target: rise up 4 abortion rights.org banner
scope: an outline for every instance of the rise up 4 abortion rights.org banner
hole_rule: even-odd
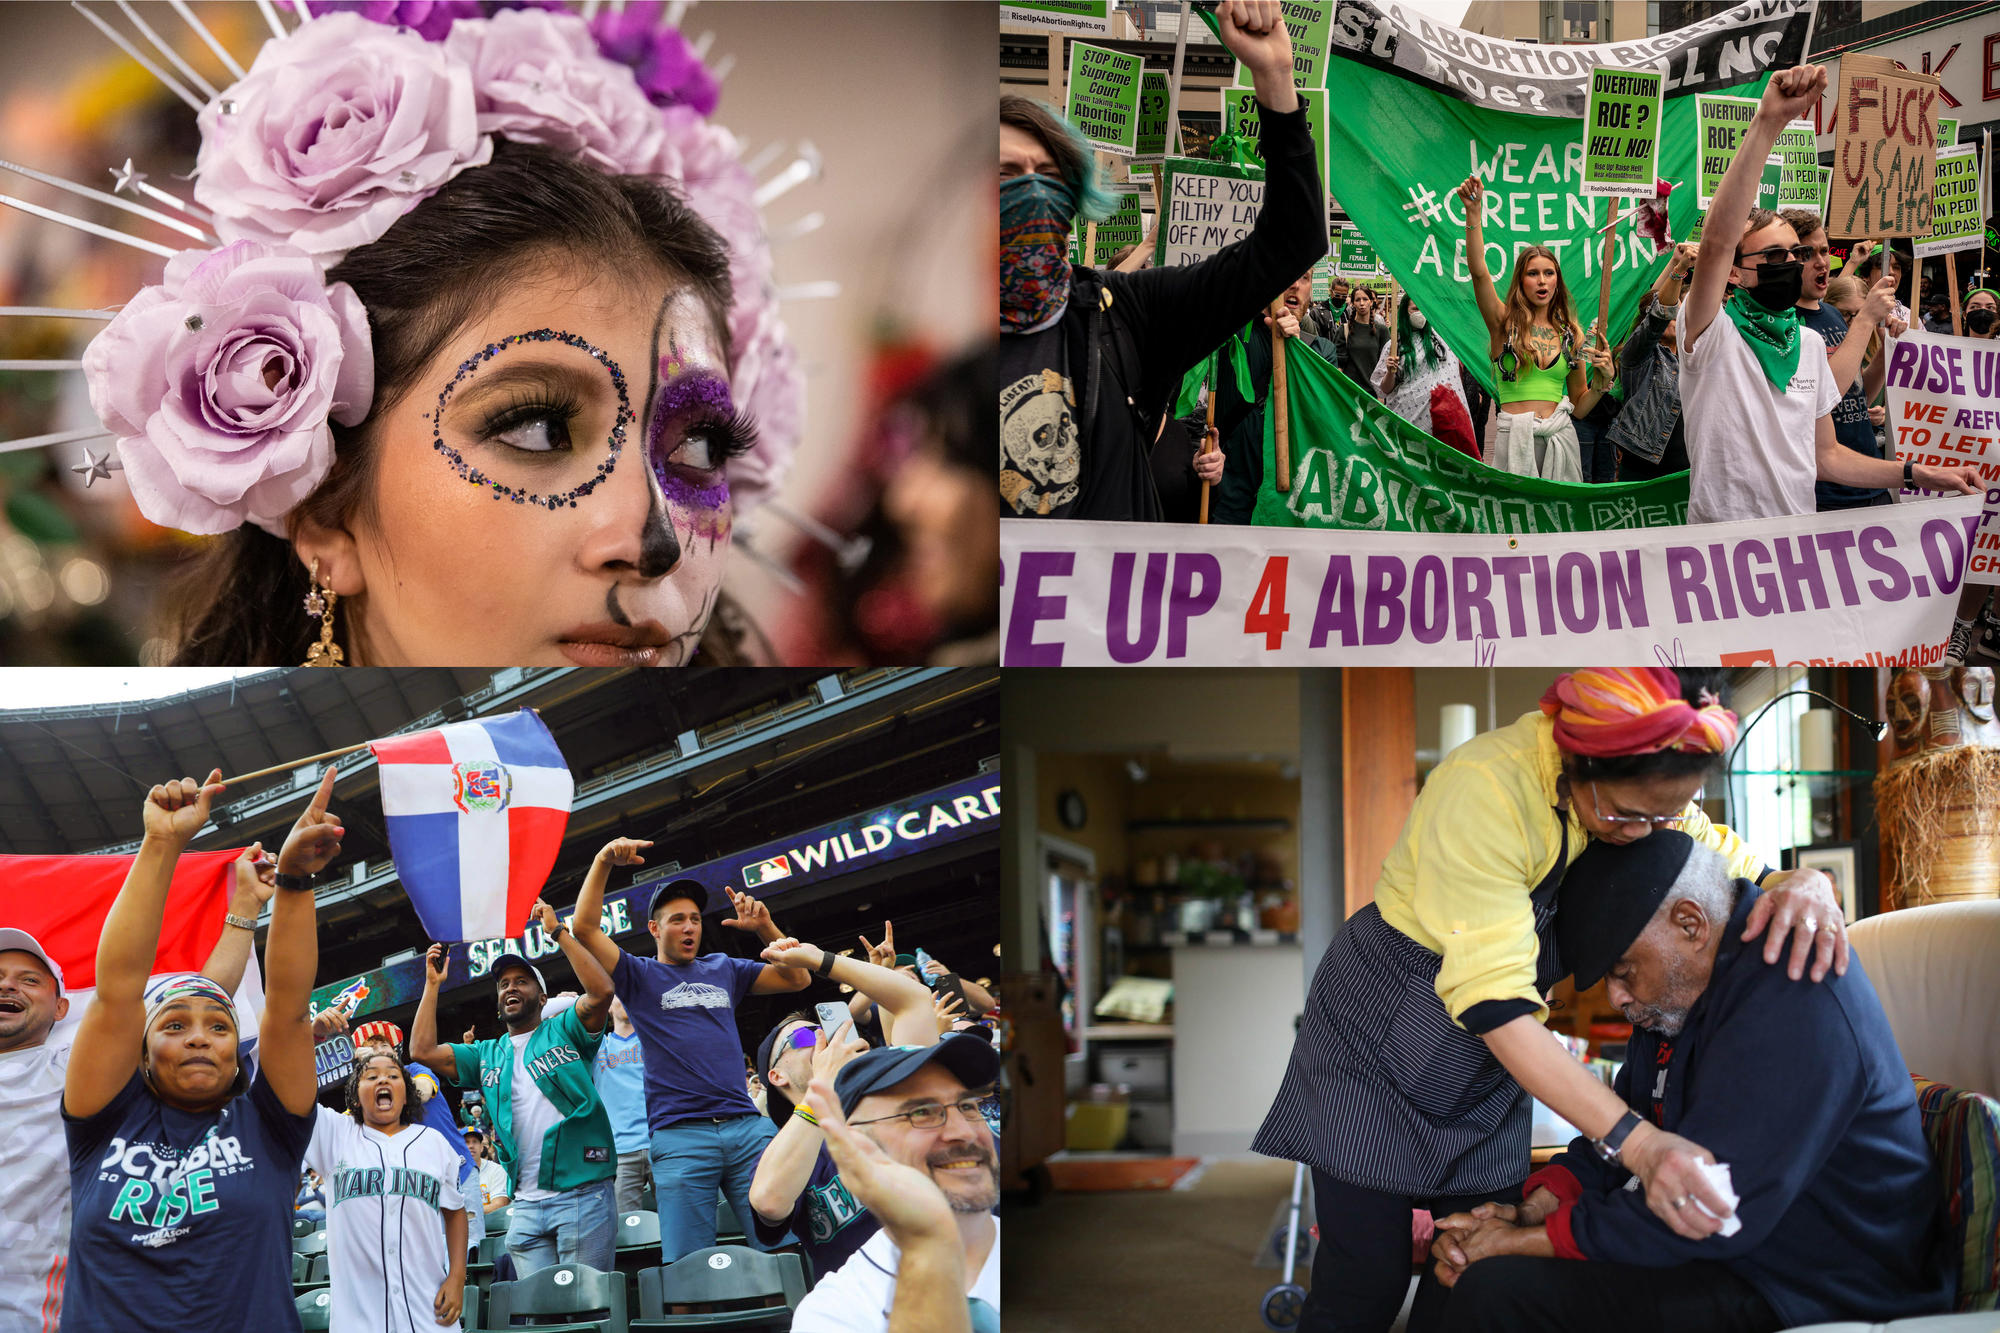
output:
[[[1885,377],[1886,402],[1898,458],[1923,466],[1978,466],[1986,486],[1984,519],[1973,540],[1967,582],[2000,585],[2000,341],[1923,333],[1914,329],[1891,342]]]
[[[1264,528],[1002,519],[1002,661],[1005,666],[1509,665],[1555,666],[1590,660],[1671,665],[1921,665],[1941,661],[1982,499],[1961,497],[1782,519],[1602,532],[1537,534],[1332,533]]]
[[[1483,225],[1487,264],[1504,293],[1520,246],[1546,244],[1557,254],[1581,320],[1590,323],[1601,283],[1601,236],[1611,200],[1581,196],[1586,157],[1581,128],[1593,69],[1656,70],[1664,74],[1658,176],[1678,184],[1668,200],[1672,236],[1686,239],[1697,222],[1697,93],[1758,97],[1771,72],[1802,60],[1812,0],[1756,0],[1656,37],[1597,45],[1538,45],[1502,41],[1436,23],[1397,3],[1340,0],[1330,31],[1326,82],[1340,94],[1329,99],[1329,155],[1338,200],[1468,368],[1492,388],[1486,331],[1477,309],[1463,250],[1464,209],[1453,192],[1470,173],[1485,183]],[[1666,262],[1649,241],[1620,223],[1614,251],[1610,334],[1614,343],[1630,328],[1640,296]]]

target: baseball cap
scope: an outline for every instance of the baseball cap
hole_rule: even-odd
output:
[[[789,1120],[794,1102],[788,1092],[770,1085],[767,1080],[773,1064],[780,1055],[775,1048],[779,1034],[787,1026],[796,1023],[818,1026],[813,1016],[793,1014],[780,1021],[760,1041],[756,1055],[756,1076],[767,1087],[766,1114],[780,1129]]]
[[[65,984],[61,968],[31,934],[18,928],[0,928],[0,951],[26,951],[40,958],[56,981],[59,995],[64,990]]]
[[[653,892],[649,899],[647,915],[649,921],[655,914],[658,906],[662,901],[675,897],[687,897],[693,900],[701,912],[706,913],[710,897],[708,887],[696,879],[683,877],[668,881]]]
[[[979,1088],[997,1082],[1001,1068],[1000,1057],[989,1042],[960,1033],[941,1038],[935,1045],[923,1047],[897,1045],[878,1048],[854,1057],[837,1075],[834,1088],[844,1114],[851,1114],[862,1098],[901,1083],[935,1060],[940,1062],[968,1088]]]
[[[532,974],[546,995],[547,989],[546,982],[541,972],[521,955],[513,952],[506,952],[493,959],[488,971],[489,978],[496,984],[506,968],[513,966],[524,968]]]

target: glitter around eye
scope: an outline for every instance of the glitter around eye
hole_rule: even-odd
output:
[[[454,377],[441,392],[433,415],[433,446],[461,478],[477,486],[488,488],[494,500],[509,499],[517,505],[526,504],[550,509],[571,508],[597,488],[615,468],[624,447],[628,422],[635,419],[623,371],[609,355],[574,334],[541,328],[488,344],[459,366]],[[570,490],[557,494],[544,496],[501,485],[485,475],[442,439],[441,420],[450,395],[481,365],[510,346],[534,342],[560,342],[584,351],[608,370],[620,400],[607,456],[590,479]]]

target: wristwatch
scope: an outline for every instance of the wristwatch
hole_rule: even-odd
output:
[[[1905,487],[1914,488],[1914,465],[1913,460],[1905,458],[1903,465],[1903,480]]]
[[[280,871],[275,873],[275,882],[278,888],[289,891],[307,891],[311,889],[315,879],[314,875],[293,875]]]
[[[820,977],[828,977],[836,955],[832,951],[822,948],[822,961],[812,971]]]
[[[1637,1113],[1629,1109],[1603,1138],[1591,1140],[1595,1152],[1606,1162],[1617,1162],[1622,1148],[1632,1131],[1643,1122]]]
[[[253,932],[257,924],[255,917],[248,917],[232,913],[225,913],[225,925]]]

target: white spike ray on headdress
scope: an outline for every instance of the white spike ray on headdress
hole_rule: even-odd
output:
[[[214,239],[193,225],[138,204],[5,159],[0,159],[0,170],[10,171],[79,196],[95,200],[151,220],[209,246],[215,244]]]
[[[769,231],[768,236],[770,244],[774,247],[796,240],[821,228],[825,222],[825,213],[818,211],[813,211],[789,223]]]
[[[306,0],[291,0],[299,15],[302,23],[310,21],[313,17]]]
[[[799,156],[793,162],[757,188],[753,196],[753,203],[761,210],[795,187],[817,179],[821,173],[823,164],[820,153],[810,141],[802,140],[799,146]]]
[[[172,46],[164,41],[144,20],[127,0],[115,0],[118,7],[133,25],[174,67],[186,80],[212,101],[219,95],[216,89],[184,60]]]
[[[762,568],[788,592],[796,596],[804,596],[808,591],[804,583],[789,570],[753,545],[739,527],[731,542],[733,548],[742,552],[755,564]]]
[[[831,280],[821,280],[776,287],[774,293],[779,302],[838,298],[841,293],[841,283]]]
[[[749,158],[743,160],[744,167],[753,177],[762,172],[785,148],[782,140],[775,140],[761,148]]]
[[[586,23],[593,21],[597,14],[600,4],[600,0],[583,0],[581,16]]]
[[[167,258],[172,258],[179,252],[173,248],[142,239],[117,230],[89,222],[0,193],[0,205],[4,205],[83,231]]]
[[[208,47],[226,69],[239,81],[246,76],[246,71],[220,43],[192,11],[184,0],[168,0],[171,7]]]
[[[711,75],[718,84],[724,81],[733,70],[737,62],[734,52],[718,58],[711,70]]]
[[[130,156],[122,166],[108,169],[114,177],[113,194],[121,194],[128,188],[165,203],[192,217],[211,221],[212,214],[148,183],[147,175],[136,168]]]
[[[872,547],[872,540],[864,535],[846,538],[817,519],[794,510],[775,499],[767,499],[762,507],[833,553],[841,567],[850,573],[864,563]]]
[[[256,0],[257,6],[270,27],[274,37],[281,40],[289,34],[282,24],[275,9],[269,0]]]
[[[699,59],[704,60],[715,38],[713,30],[701,33],[691,45],[692,52]]]
[[[181,100],[198,113],[203,109],[203,103],[191,92],[144,55],[132,42],[83,5],[80,0],[71,0],[72,7],[116,45],[150,73]]]
[[[72,318],[109,321],[115,317],[115,312],[107,311],[31,306],[0,306],[0,317],[29,317]]]
[[[687,11],[691,6],[691,0],[669,0],[663,15],[662,26],[678,30]]]
[[[0,454],[81,442],[91,440],[112,438],[112,433],[99,426],[34,436],[0,443]]]

